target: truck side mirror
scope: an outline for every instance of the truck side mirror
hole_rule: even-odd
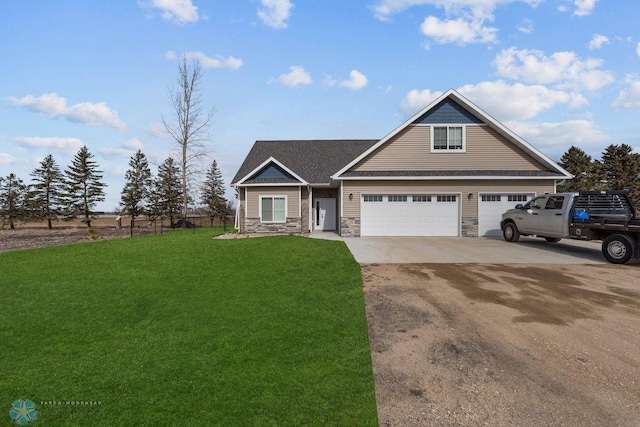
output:
[[[524,208],[523,204],[517,204],[515,207],[515,209],[524,210]]]

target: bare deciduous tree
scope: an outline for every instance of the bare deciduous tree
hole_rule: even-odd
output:
[[[179,64],[179,73],[177,81],[177,87],[169,90],[169,94],[173,111],[170,119],[162,118],[165,129],[177,146],[181,173],[182,195],[182,213],[185,226],[189,199],[190,200],[188,189],[189,179],[197,172],[200,165],[198,161],[207,155],[205,143],[209,138],[208,129],[215,111],[214,107],[207,112],[203,112],[199,89],[200,80],[202,76],[200,64],[195,60],[189,60],[187,56],[182,54]]]

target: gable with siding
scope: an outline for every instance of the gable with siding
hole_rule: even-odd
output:
[[[350,171],[399,171],[403,170],[422,171],[485,170],[549,170],[544,165],[511,143],[487,125],[465,125],[466,139],[466,152],[431,152],[431,125],[411,125],[395,137],[384,144],[353,167]]]
[[[454,91],[450,92],[419,113],[399,128],[369,152],[341,172],[344,177],[377,172],[390,174],[395,171],[404,174],[410,170],[415,176],[421,171],[428,175],[440,172],[455,171],[468,171],[472,173],[491,171],[498,175],[503,171],[510,176],[514,171],[545,172],[558,172],[556,167],[550,168],[548,159],[541,158],[541,152],[531,151],[529,146],[512,133]],[[433,126],[450,125],[462,126],[465,137],[465,147],[463,151],[432,151],[431,142]]]

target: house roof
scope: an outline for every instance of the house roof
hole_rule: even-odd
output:
[[[478,179],[511,178],[515,179],[520,178],[556,178],[561,179],[566,177],[559,173],[551,171],[533,170],[444,170],[418,171],[404,170],[402,171],[349,171],[342,174],[341,178],[347,179],[352,178],[372,178],[383,177],[387,178],[392,177],[404,178],[435,179]]]
[[[303,183],[318,184],[330,184],[331,176],[380,140],[296,140],[256,141],[233,180],[231,184]],[[275,163],[282,167],[300,180],[288,178],[258,179],[251,179],[271,163]]]
[[[353,159],[335,174],[332,178],[341,179],[348,176],[347,172],[370,154],[408,127],[417,122],[443,101],[447,99],[451,99],[457,103],[467,111],[503,136],[509,141],[537,160],[543,165],[547,167],[549,171],[553,171],[558,178],[573,178],[573,176],[559,165],[495,119],[493,117],[456,91],[452,89],[450,89],[421,110],[367,150]]]

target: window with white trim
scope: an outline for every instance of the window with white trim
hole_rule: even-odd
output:
[[[431,144],[431,150],[439,152],[452,151],[463,152],[465,149],[465,128],[462,126],[433,126],[431,134],[432,143]]]
[[[436,199],[437,202],[457,202],[458,200],[457,196],[438,196]]]
[[[260,215],[261,222],[286,222],[286,209],[287,201],[286,196],[260,196]]]
[[[407,202],[407,195],[388,195],[387,197],[389,202]]]
[[[431,202],[431,196],[429,195],[413,195],[412,198],[413,202]]]
[[[453,195],[439,195],[436,200],[438,201],[436,202],[456,202],[457,200],[457,196]]]
[[[483,194],[481,197],[481,201],[484,202],[500,202],[501,200],[501,195],[489,194]]]
[[[366,194],[368,195],[363,195],[363,201],[366,202],[381,202],[383,201],[382,197],[384,196],[380,195],[372,195]]]
[[[508,201],[511,202],[526,202],[528,199],[527,195],[523,194],[517,194],[513,195],[508,195]]]

